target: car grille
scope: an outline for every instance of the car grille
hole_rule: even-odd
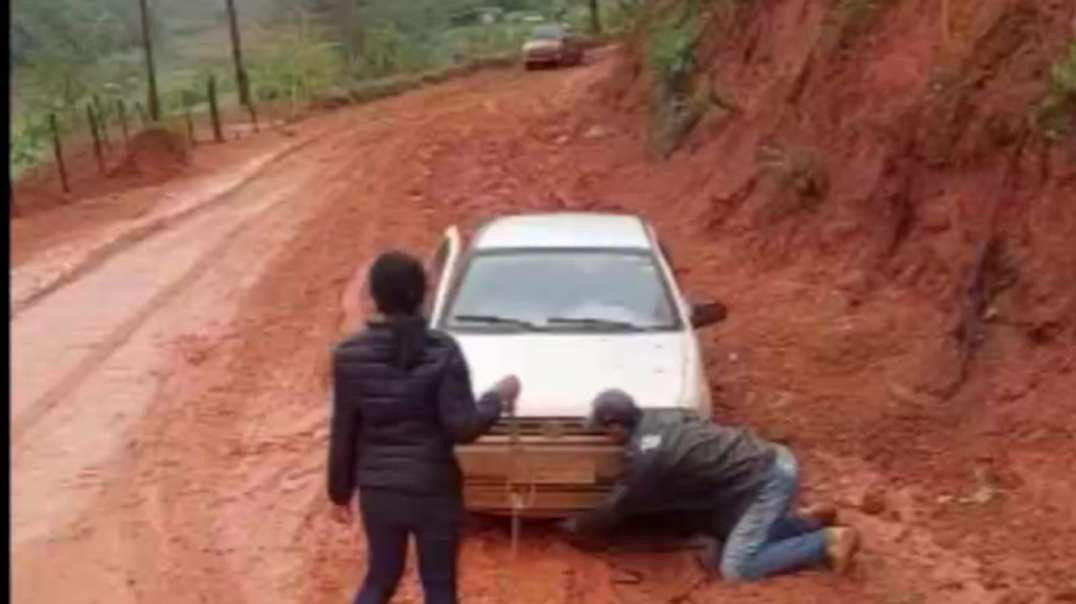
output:
[[[602,436],[601,432],[587,428],[584,420],[577,418],[502,418],[496,422],[490,431],[490,435],[505,436],[511,436],[513,426],[517,426],[519,436],[541,436],[552,438],[586,436]]]
[[[559,51],[555,49],[541,49],[537,50],[531,50],[526,53],[528,59],[535,60],[552,60],[558,58],[559,54]]]

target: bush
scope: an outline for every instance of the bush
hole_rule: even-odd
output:
[[[1050,69],[1050,80],[1047,95],[1040,104],[1037,117],[1038,124],[1047,137],[1053,140],[1063,139],[1073,131],[1074,114],[1076,116],[1076,38],[1068,44],[1067,53]]]
[[[638,22],[639,18],[643,11],[644,3],[642,0],[620,0],[609,8],[604,10],[603,15],[603,25],[606,33],[612,33],[621,32],[629,30]]]
[[[16,123],[12,123],[11,137],[9,144],[9,165],[12,178],[17,179],[22,172],[28,168],[41,162],[49,153],[51,134],[47,114],[35,114],[25,115]]]
[[[380,78],[395,74],[416,71],[427,66],[431,59],[416,39],[403,33],[393,25],[388,25],[370,30],[365,33],[357,61],[351,68],[351,75],[359,79]]]
[[[308,102],[339,80],[344,71],[341,57],[334,44],[325,42],[321,33],[304,21],[296,30],[281,30],[270,33],[267,43],[252,56],[249,67],[253,94],[260,100],[278,99],[287,100],[293,105]]]
[[[708,105],[708,100],[704,95],[694,94],[693,90],[697,67],[695,48],[702,30],[701,21],[693,5],[685,4],[682,13],[668,16],[658,22],[648,33],[646,59],[651,79],[650,104],[650,132],[651,144],[657,152],[665,156],[674,151],[702,116]]]

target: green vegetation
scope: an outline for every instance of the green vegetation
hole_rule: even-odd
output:
[[[295,110],[327,93],[365,89],[354,96],[378,95],[399,88],[405,79],[432,81],[456,67],[469,65],[481,57],[516,52],[538,19],[562,21],[584,33],[590,26],[589,1],[577,0],[236,0],[246,61],[255,102],[277,101]],[[9,162],[16,177],[25,168],[51,157],[47,116],[55,111],[62,131],[84,138],[88,135],[85,106],[97,93],[113,119],[117,99],[125,101],[135,122],[134,102],[145,102],[146,90],[139,5],[132,0],[12,0],[11,61],[13,87]],[[166,116],[207,110],[206,85],[210,74],[216,75],[222,109],[237,103],[224,0],[149,0],[151,23],[163,110]],[[606,28],[626,26],[641,0],[602,0],[599,5]]]
[[[651,26],[647,36],[646,61],[651,79],[650,104],[650,138],[652,148],[662,155],[667,155],[674,151],[702,116],[709,104],[709,96],[696,85],[697,63],[695,49],[703,28],[700,12],[695,2],[687,2],[680,5],[680,9],[660,18]]]
[[[845,13],[853,17],[867,17],[881,6],[881,0],[840,0],[840,9]]]
[[[841,46],[850,40],[853,36],[869,27],[875,18],[886,5],[886,0],[839,0],[834,4],[829,16],[827,26],[826,44],[832,48]]]
[[[252,91],[255,101],[286,101],[290,108],[309,101],[318,93],[327,89],[336,81],[343,67],[343,58],[337,51],[337,45],[326,41],[317,28],[304,19],[299,27],[267,32],[248,64],[252,83]]]
[[[1060,140],[1072,133],[1076,111],[1076,38],[1068,44],[1066,54],[1051,68],[1048,93],[1038,107],[1037,118],[1038,124],[1047,137],[1053,140]]]
[[[810,147],[764,144],[758,149],[757,158],[764,175],[772,182],[778,194],[770,197],[759,212],[768,222],[773,223],[814,208],[823,200],[828,191],[828,177],[819,151]]]

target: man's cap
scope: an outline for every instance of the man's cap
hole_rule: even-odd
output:
[[[591,414],[587,423],[587,429],[594,430],[600,429],[611,424],[618,424],[626,426],[634,426],[638,421],[641,412],[634,400],[630,395],[619,389],[610,389],[602,392],[593,400]]]

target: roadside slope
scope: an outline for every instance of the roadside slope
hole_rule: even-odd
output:
[[[706,581],[688,552],[622,551],[591,555],[573,550],[538,527],[527,526],[519,567],[511,572],[506,534],[496,527],[476,526],[465,546],[462,589],[466,602],[677,602],[1002,604],[1040,602],[1069,593],[1068,557],[1076,523],[1060,505],[1071,489],[1060,462],[1038,463],[1072,447],[1071,347],[1036,344],[1026,366],[1008,360],[1035,344],[1018,339],[992,340],[977,352],[978,363],[998,362],[982,389],[943,404],[910,380],[935,363],[927,351],[946,338],[948,312],[902,281],[860,284],[855,252],[864,243],[821,213],[808,220],[756,222],[742,205],[773,200],[749,187],[758,132],[702,124],[686,148],[667,162],[652,159],[627,95],[621,108],[608,95],[625,81],[624,65],[602,54],[584,68],[537,73],[491,72],[332,115],[337,133],[251,185],[287,184],[290,201],[283,213],[268,212],[215,266],[216,286],[192,285],[175,297],[157,339],[174,351],[151,372],[142,364],[134,373],[154,389],[120,432],[128,443],[78,476],[77,452],[53,441],[78,430],[98,400],[113,400],[104,386],[73,394],[77,401],[43,416],[16,460],[25,471],[53,477],[49,489],[22,504],[33,513],[24,526],[47,527],[14,543],[16,588],[58,600],[91,594],[107,600],[185,602],[339,602],[349,597],[362,567],[361,538],[330,523],[323,494],[328,350],[341,333],[341,296],[357,268],[388,246],[429,254],[448,223],[466,228],[504,212],[561,209],[629,211],[646,215],[669,242],[680,276],[694,297],[725,299],[733,313],[728,323],[706,334],[705,344],[718,419],[749,422],[769,437],[790,443],[804,457],[806,496],[834,500],[867,535],[862,563],[850,579],[812,572],[746,587]],[[767,41],[776,15],[795,23],[814,3],[765,3],[742,30]],[[997,405],[1026,422],[1014,437],[1000,416],[980,409]],[[867,492],[881,493],[882,511],[860,509]],[[411,577],[398,600],[419,602],[419,589]],[[135,352],[116,352],[112,372],[134,362]],[[38,509],[33,505],[48,495],[56,504]],[[70,581],[54,580],[59,567]]]

